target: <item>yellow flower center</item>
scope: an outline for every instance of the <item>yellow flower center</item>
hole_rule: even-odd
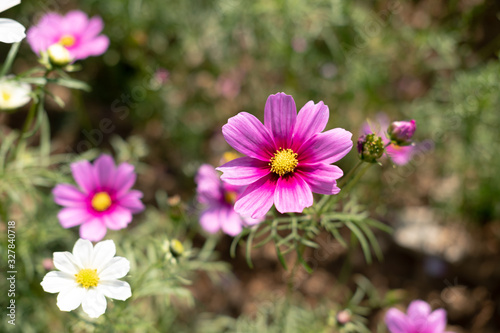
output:
[[[75,43],[75,39],[73,36],[69,35],[64,35],[60,38],[59,43],[60,44],[65,47],[70,47],[74,45]]]
[[[3,100],[7,102],[8,101],[11,99],[11,94],[8,92],[4,91],[3,90],[2,95]]]
[[[97,211],[101,211],[101,212],[106,210],[111,206],[112,202],[110,197],[108,193],[104,192],[97,192],[92,199],[91,204],[93,208]]]
[[[281,177],[286,174],[294,171],[298,164],[297,155],[292,149],[282,149],[281,147],[276,152],[273,157],[271,157],[269,165],[271,166],[271,172],[273,172]]]
[[[95,287],[98,285],[98,281],[100,280],[97,274],[97,269],[81,269],[78,274],[75,274],[76,280],[77,283],[81,284],[84,288]]]
[[[224,195],[225,201],[230,204],[234,204],[236,200],[237,196],[237,194],[235,192],[231,191],[227,191]]]

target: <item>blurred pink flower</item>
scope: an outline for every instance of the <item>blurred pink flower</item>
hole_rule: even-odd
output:
[[[404,146],[398,145],[391,141],[387,132],[390,125],[388,116],[384,113],[378,113],[376,117],[376,123],[367,122],[362,125],[362,134],[367,134],[374,133],[382,138],[384,145],[390,144],[386,148],[386,153],[396,165],[404,165],[408,163],[417,152],[429,149],[429,143],[421,144],[413,144]],[[410,137],[412,136],[416,128],[416,125],[413,120],[413,131]],[[412,123],[410,122],[393,122],[396,123]]]
[[[125,228],[132,220],[132,214],[139,213],[145,208],[141,200],[143,193],[136,190],[130,190],[136,179],[134,168],[131,164],[123,163],[116,167],[112,157],[103,154],[95,160],[93,165],[86,161],[80,161],[71,164],[72,174],[79,188],[69,184],[59,184],[53,189],[54,201],[58,204],[65,207],[58,214],[59,221],[64,228],[68,228],[80,225],[80,237],[93,241],[100,241],[104,236],[108,228],[114,230]]]
[[[406,315],[397,309],[393,308],[389,309],[385,316],[385,320],[387,327],[391,333],[446,333],[445,330],[447,322],[446,315],[446,311],[443,309],[438,309],[432,312],[429,304],[421,300],[416,300],[411,302],[407,310],[407,314]]]
[[[241,193],[244,187],[230,185],[221,181],[218,173],[212,165],[203,164],[199,169],[195,178],[197,185],[198,202],[208,207],[201,213],[200,219],[200,223],[203,229],[210,233],[215,233],[221,229],[225,233],[231,236],[239,234],[244,226],[250,226],[259,223],[263,219],[254,219],[247,217],[240,216],[234,209],[234,203]]]
[[[235,211],[243,215],[249,215],[255,218],[263,217],[274,204],[279,212],[302,212],[305,207],[310,207],[313,203],[313,193],[328,194],[336,194],[340,191],[335,181],[344,174],[339,167],[330,164],[342,159],[351,149],[353,145],[350,132],[340,128],[333,129],[323,133],[329,118],[329,108],[322,102],[315,104],[310,100],[298,113],[292,96],[282,93],[269,96],[265,107],[263,124],[253,115],[243,112],[229,119],[227,124],[223,126],[222,131],[227,142],[237,151],[247,156],[235,159],[216,169],[225,173],[220,177],[223,181],[236,186],[249,185],[235,203]]]
[[[29,29],[27,33],[27,40],[34,52],[39,54],[55,44],[59,44],[65,47],[69,52],[73,60],[77,60],[86,58],[90,56],[97,56],[103,54],[107,49],[109,45],[109,38],[100,34],[103,28],[103,22],[101,18],[96,16],[89,19],[87,15],[81,11],[71,11],[64,16],[54,13],[46,13],[37,24]]]

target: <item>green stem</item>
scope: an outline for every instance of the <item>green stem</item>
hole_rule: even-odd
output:
[[[348,174],[341,179],[338,184],[338,187],[341,188],[347,183],[352,176],[363,163],[363,161],[361,160],[359,160],[355,167],[350,170]]]
[[[5,62],[0,72],[0,77],[2,77],[6,75],[10,69],[17,53],[20,45],[20,43],[19,42],[12,44],[12,45],[8,54]]]

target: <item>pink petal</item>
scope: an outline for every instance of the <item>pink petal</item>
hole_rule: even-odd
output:
[[[108,190],[112,188],[115,174],[116,173],[114,159],[110,156],[103,153],[100,157],[95,160],[94,165],[94,169],[99,188],[99,190]]]
[[[295,103],[292,96],[281,93],[277,93],[277,94],[269,96],[266,102],[264,114],[264,125],[274,137],[275,146],[275,150],[282,148],[286,148],[290,147],[292,135],[296,121],[297,115],[297,111]]]
[[[228,162],[216,169],[223,172],[221,180],[230,184],[241,186],[250,184],[265,176],[270,173],[270,169],[269,162],[259,160],[254,158],[246,157],[241,157]]]
[[[213,234],[217,232],[220,228],[221,222],[220,218],[220,214],[221,206],[213,206],[206,210],[201,213],[200,218],[200,224],[203,229],[207,232]]]
[[[277,210],[281,213],[296,212],[301,213],[305,207],[310,207],[313,203],[313,197],[311,189],[302,177],[296,173],[291,175],[278,178],[275,194],[274,192],[274,202]]]
[[[101,18],[96,16],[97,17],[93,17],[89,20],[83,35],[81,39],[89,39],[94,38],[94,37],[99,35],[99,34],[103,29],[104,25],[102,20]]]
[[[75,10],[67,13],[63,18],[59,26],[60,31],[64,34],[68,34],[73,35],[76,37],[84,32],[88,24],[88,16],[81,11]]]
[[[79,225],[88,220],[92,218],[88,213],[86,208],[76,207],[72,207],[66,208],[61,209],[57,216],[58,216],[59,221],[63,228],[70,228]]]
[[[234,149],[243,154],[264,161],[269,161],[275,152],[274,143],[272,136],[269,132],[255,116],[245,112],[240,112],[239,114],[229,119],[227,124],[222,127],[222,132],[225,139]]]
[[[409,333],[411,328],[409,321],[405,314],[394,308],[390,308],[387,312],[385,316],[385,322],[388,328],[391,333]]]
[[[221,181],[219,175],[212,165],[204,164],[199,168],[194,180],[197,184],[197,189],[198,201],[203,204],[217,203],[221,200],[223,195]]]
[[[313,164],[316,163],[324,163],[329,164],[337,161],[344,157],[351,149],[353,145],[351,138],[353,134],[341,128],[337,128],[321,133],[317,134],[301,146],[297,153],[299,157],[299,163]]]
[[[144,210],[144,205],[141,201],[142,196],[143,198],[143,193],[139,191],[135,190],[132,190],[126,194],[119,199],[117,203],[120,206],[131,211],[133,214],[138,213]]]
[[[302,144],[315,134],[322,132],[325,128],[328,122],[329,116],[329,108],[321,101],[315,105],[313,101],[310,101],[305,104],[299,112],[294,130],[292,148],[295,151],[299,149]]]
[[[407,313],[408,317],[412,319],[417,318],[427,318],[427,317],[431,312],[431,308],[427,302],[420,300],[416,300],[412,302],[411,302],[407,310]]]
[[[106,227],[113,230],[117,230],[121,229],[126,228],[128,224],[132,221],[132,213],[128,209],[118,206],[117,205],[114,209],[107,214],[103,214],[101,217]]]
[[[340,188],[337,187],[336,179],[340,179],[343,175],[343,171],[338,167],[334,165],[325,164],[303,165],[298,168],[296,172],[307,182],[311,189],[315,193],[324,194],[328,195],[337,194],[340,192]]]
[[[136,175],[134,171],[134,166],[128,163],[122,163],[117,167],[116,171],[113,188],[116,190],[115,195],[118,200],[120,198],[127,193],[134,184],[136,180]]]
[[[242,220],[240,216],[235,212],[232,206],[226,206],[220,210],[220,214],[221,218],[220,217],[221,227],[222,231],[228,235],[232,236],[236,236],[241,232],[242,228]]]
[[[428,330],[429,333],[442,333],[446,327],[447,320],[446,317],[446,311],[443,309],[437,309],[430,314],[427,320]]]
[[[75,180],[82,190],[87,194],[94,191],[97,187],[97,183],[94,174],[93,166],[86,160],[82,160],[84,161],[79,161],[71,164],[71,168],[73,176]]]
[[[39,53],[46,50],[49,46],[57,42],[62,35],[58,27],[61,23],[62,17],[55,13],[49,13],[44,15],[40,21],[37,25],[30,28],[27,33],[27,39],[32,49],[35,53]]]
[[[271,208],[273,204],[275,190],[277,182],[277,178],[274,174],[270,174],[249,185],[236,202],[234,208],[237,213],[243,216],[250,216],[255,219],[265,216],[266,214]]]
[[[96,242],[101,240],[105,235],[107,231],[106,226],[102,223],[100,219],[96,218],[83,224],[80,228],[80,238],[85,239]]]
[[[408,163],[410,161],[414,154],[416,146],[397,146],[393,144],[390,144],[386,149],[387,154],[395,164],[400,165],[404,165]]]
[[[75,186],[68,184],[58,184],[52,191],[54,198],[55,203],[62,206],[73,207],[86,207],[86,202],[87,196],[80,192]]]

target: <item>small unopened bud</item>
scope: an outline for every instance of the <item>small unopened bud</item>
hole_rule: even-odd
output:
[[[50,63],[57,66],[63,66],[67,65],[73,61],[73,60],[70,53],[65,47],[60,44],[52,44],[47,50],[48,55]]]
[[[177,239],[173,239],[170,243],[170,250],[172,254],[174,257],[178,257],[182,255],[184,252],[184,247],[182,243],[178,240]]]
[[[358,151],[360,155],[361,160],[370,163],[374,163],[383,155],[384,151],[384,145],[381,137],[377,136],[378,135],[371,133],[373,134],[367,134],[362,136],[358,139],[357,146]]]
[[[414,119],[410,121],[396,121],[391,124],[388,129],[389,138],[398,145],[403,146],[411,144],[411,140],[416,130],[416,123]]]
[[[339,324],[344,325],[350,322],[352,318],[352,315],[350,311],[348,310],[341,310],[343,311],[339,311],[336,316],[336,319]]]

